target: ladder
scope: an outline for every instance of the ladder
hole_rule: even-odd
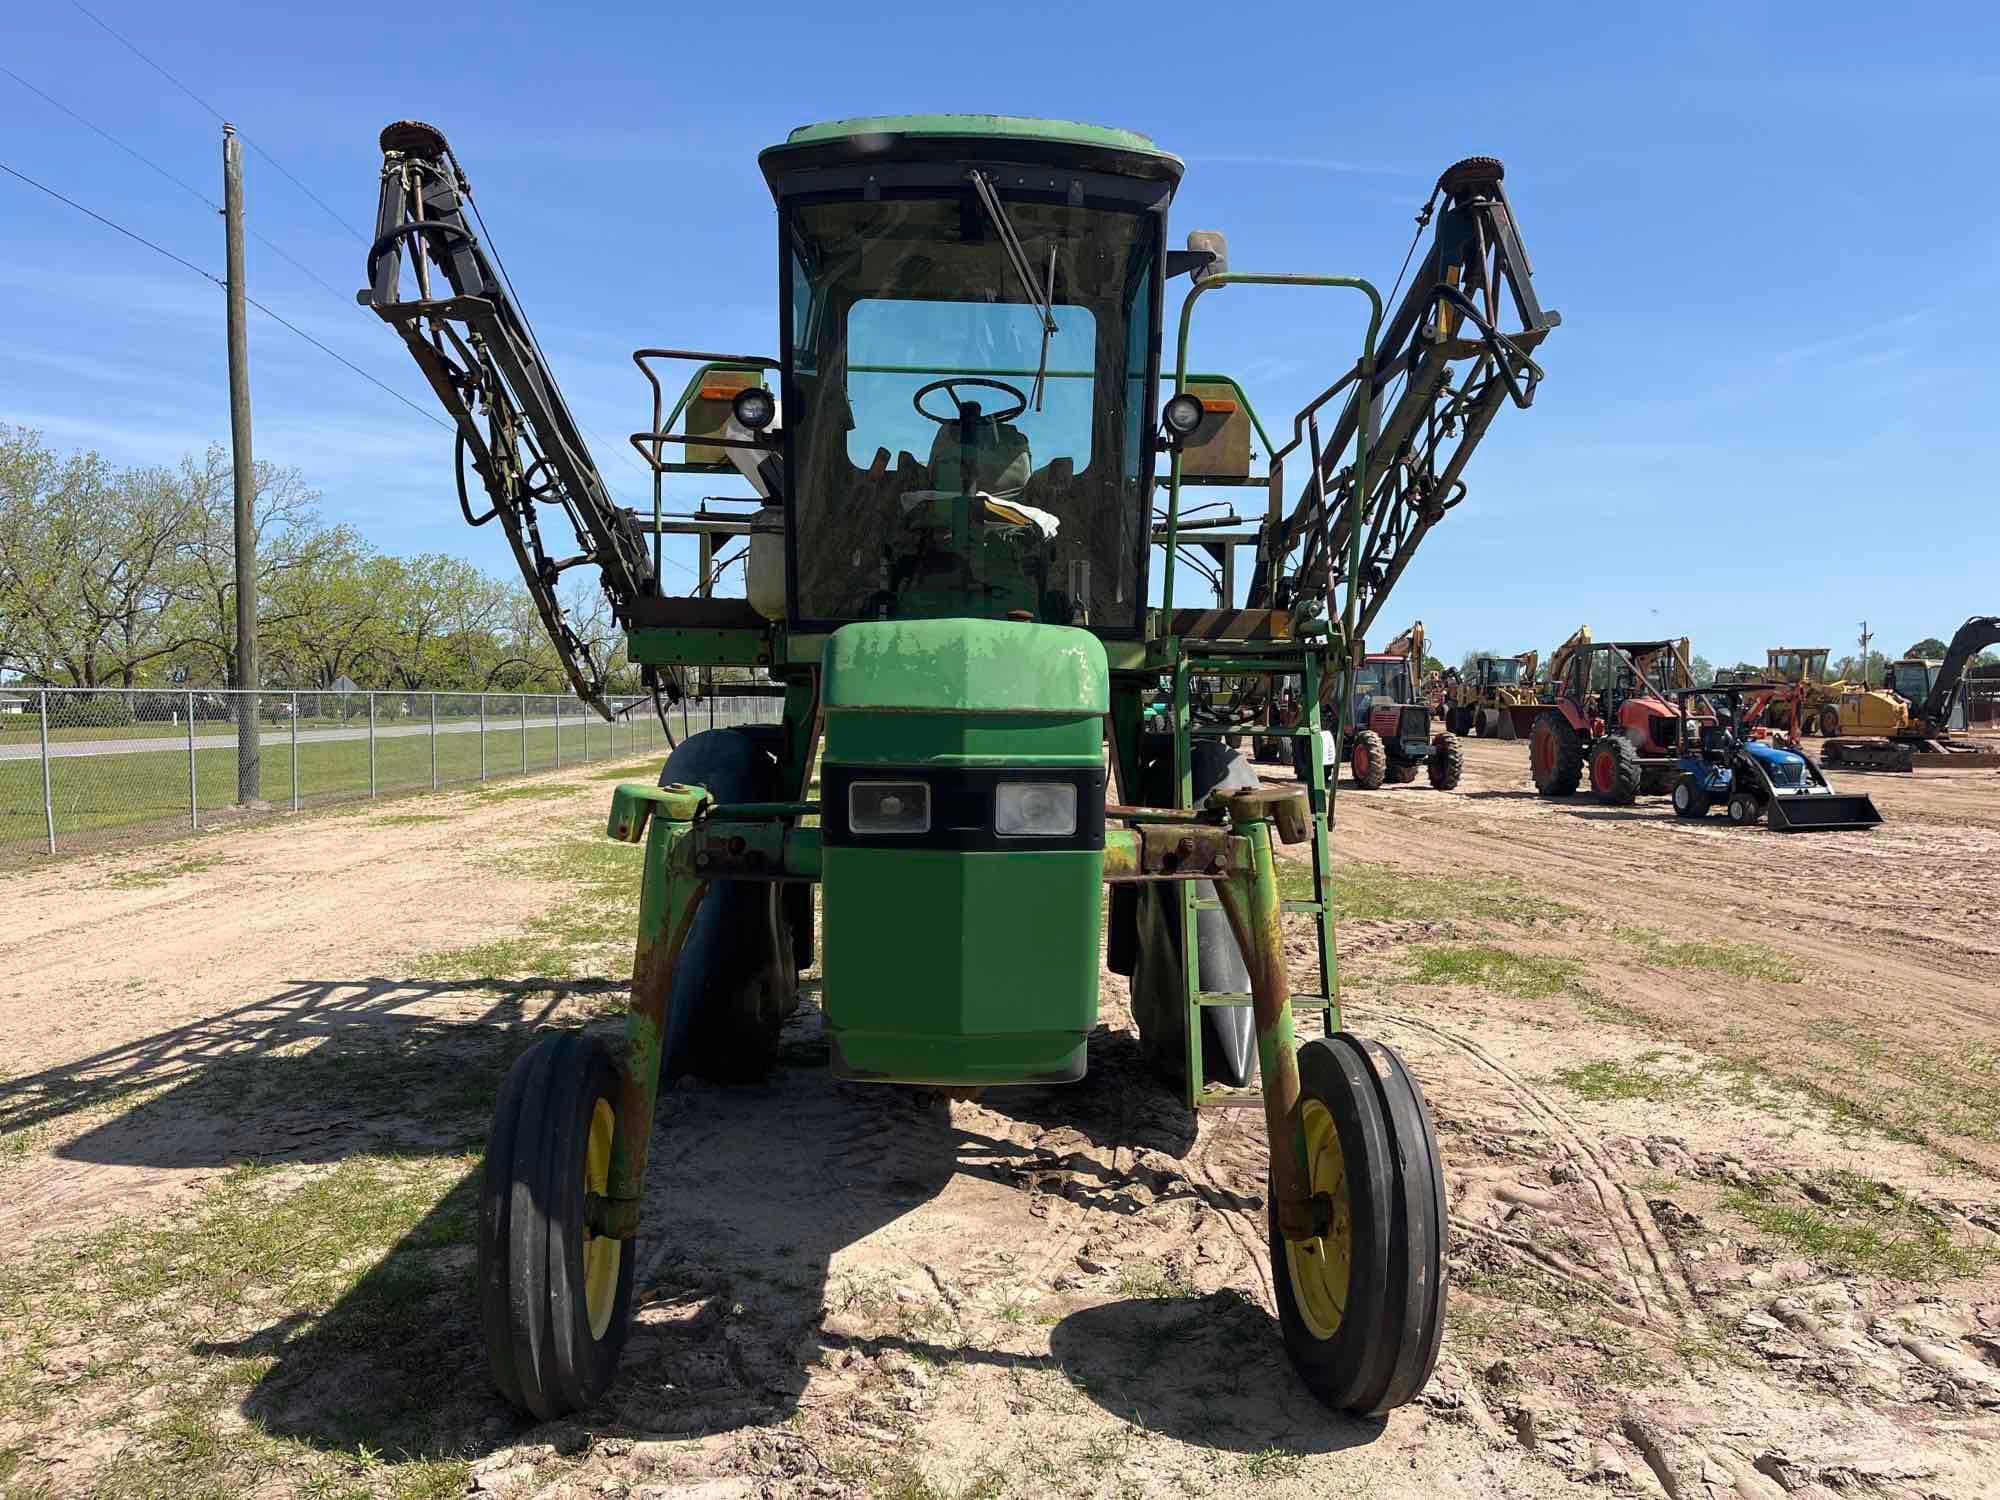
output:
[[[1332,795],[1320,750],[1322,654],[1308,643],[1288,641],[1200,641],[1184,640],[1171,672],[1177,807],[1192,808],[1192,744],[1198,738],[1252,737],[1307,741],[1307,784],[1311,817],[1310,845],[1314,897],[1281,901],[1281,912],[1313,915],[1318,951],[1318,990],[1290,995],[1293,1011],[1319,1011],[1325,1035],[1331,1036],[1339,1025],[1329,834]],[[1261,1088],[1205,1088],[1201,1010],[1208,1006],[1250,1005],[1249,992],[1204,992],[1200,986],[1197,913],[1222,907],[1217,899],[1197,895],[1201,881],[1173,882],[1169,899],[1180,901],[1186,1013],[1186,1099],[1187,1107],[1263,1107]],[[1190,679],[1210,675],[1267,679],[1266,712],[1277,702],[1279,680],[1293,675],[1301,679],[1301,715],[1297,726],[1286,728],[1275,723],[1205,726],[1191,723]]]

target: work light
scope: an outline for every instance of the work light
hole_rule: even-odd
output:
[[[1199,428],[1205,413],[1204,405],[1198,396],[1183,392],[1170,398],[1163,407],[1162,420],[1168,431],[1174,438],[1185,439]]]
[[[750,432],[758,432],[769,426],[774,419],[776,410],[774,399],[769,391],[760,387],[748,387],[737,393],[732,402],[732,411],[737,422]]]
[[[1043,836],[1067,836],[1076,833],[1078,818],[1078,793],[1075,784],[1054,782],[1002,782],[997,785],[995,805],[995,833],[1004,837]]]
[[[852,782],[848,793],[850,831],[859,834],[920,834],[928,831],[930,824],[930,796],[928,786],[921,782]]]

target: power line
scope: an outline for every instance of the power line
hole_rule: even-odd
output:
[[[227,283],[209,271],[0,161],[0,170],[200,276],[226,291]],[[246,302],[427,420],[449,432],[455,429],[435,414],[417,405],[399,392],[257,300],[246,296]]]
[[[222,207],[200,190],[7,67],[0,65],[0,70],[22,87],[129,155],[218,214],[222,213]],[[247,231],[256,240],[320,286],[344,305],[352,306],[351,301],[309,267],[266,236],[252,228]]]
[[[228,123],[225,116],[168,70],[77,0],[71,0],[72,6],[131,52],[219,122]],[[344,218],[251,138],[239,131],[239,135],[247,145],[289,181],[337,224],[365,244],[369,243],[369,238]]]

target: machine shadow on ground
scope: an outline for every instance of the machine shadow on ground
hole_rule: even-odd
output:
[[[724,1089],[684,1080],[663,1093],[638,1264],[635,1324],[619,1381],[576,1425],[594,1434],[691,1436],[783,1422],[796,1410],[813,1363],[856,1342],[824,1326],[833,1315],[894,1295],[873,1256],[849,1270],[840,1253],[928,1202],[958,1173],[1022,1192],[1024,1237],[1034,1238],[1025,1199],[1051,1164],[1063,1163],[1063,1196],[1090,1214],[1138,1213],[1119,1148],[1183,1157],[1195,1141],[1195,1121],[1172,1091],[1144,1071],[1135,1037],[1099,1028],[1088,1078],[1076,1086],[992,1090],[969,1116],[992,1126],[955,1125],[944,1101],[911,1089],[834,1082],[816,1007],[806,1005],[788,1028],[778,1070],[764,1086]],[[0,1086],[0,1127],[12,1132],[137,1100],[56,1150],[63,1161],[171,1170],[256,1164],[336,1165],[358,1155],[417,1165],[478,1157],[500,1076],[560,1006],[617,986],[544,980],[301,981],[265,1000]],[[533,1425],[500,1401],[489,1378],[471,1283],[479,1166],[449,1176],[434,1201],[329,1305],[285,1304],[263,1325],[189,1340],[195,1358],[259,1371],[241,1407],[262,1430],[356,1457],[469,1457],[514,1443]],[[1127,1299],[1073,1313],[1051,1329],[1049,1354],[1008,1354],[977,1334],[904,1326],[869,1342],[975,1366],[1014,1364],[1060,1371],[1108,1412],[1189,1441],[1253,1452],[1327,1426],[1277,1408],[1310,1401],[1285,1366],[1268,1314],[1243,1298],[1221,1293],[1201,1298]],[[1246,1346],[1270,1369],[1212,1390],[1173,1374],[1159,1349],[1192,1338],[1222,1341],[1238,1374]],[[1218,1212],[1243,1211],[1232,1195],[1189,1182]],[[1338,1423],[1328,1445],[1368,1440],[1365,1427]],[[1235,1411],[1234,1385],[1262,1389]]]

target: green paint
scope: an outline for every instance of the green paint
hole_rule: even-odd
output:
[[[959,618],[862,622],[844,626],[827,639],[823,657],[823,705],[829,715],[856,709],[881,711],[946,710],[968,714],[1103,715],[1109,707],[1108,672],[1103,644],[1087,630],[1014,621]]]
[[[1082,1076],[1086,1036],[1096,1020],[1103,854],[1097,851],[963,853],[941,850],[892,850],[837,847],[823,851],[823,1001],[839,1074],[952,1086]]]
[[[828,713],[825,757],[830,763],[948,767],[1096,765],[1102,759],[1103,717],[1086,714],[1063,717],[1024,714],[882,713],[849,710]]]
[[[705,666],[767,666],[774,656],[769,632],[756,630],[641,627],[627,633],[627,654],[632,662],[648,665]]]
[[[912,114],[856,117],[801,126],[791,131],[783,145],[772,147],[760,154],[760,164],[782,159],[786,151],[804,147],[840,144],[878,155],[892,152],[897,138],[956,139],[999,144],[1030,141],[1125,154],[1146,160],[1153,166],[1150,173],[1178,181],[1185,167],[1181,158],[1160,149],[1151,138],[1139,132],[1071,121],[987,114]]]

